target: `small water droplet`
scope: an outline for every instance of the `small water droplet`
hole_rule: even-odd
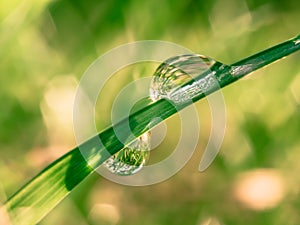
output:
[[[183,84],[187,82],[209,70],[216,62],[215,60],[206,57],[202,55],[196,54],[188,54],[184,55],[173,57],[167,60],[160,65],[156,71],[153,78],[150,89],[150,97],[154,102],[162,98],[166,98],[170,99],[176,103],[180,103],[185,101],[190,100],[197,94],[199,94],[199,91],[206,92],[212,85],[217,85],[217,82],[211,73],[209,76],[204,77],[191,85],[188,86],[177,91],[176,89]]]
[[[104,162],[104,166],[111,172],[118,175],[125,176],[134,174],[141,170],[147,161],[149,157],[150,151],[150,132],[146,132],[131,143],[126,146],[121,150],[117,153],[112,156],[107,160]]]

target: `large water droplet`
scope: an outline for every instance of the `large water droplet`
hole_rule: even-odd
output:
[[[172,100],[176,102],[184,101],[188,97],[193,97],[191,96],[187,96],[188,93],[173,93],[178,87],[187,82],[198,76],[211,68],[216,62],[215,60],[206,57],[202,55],[196,54],[185,54],[187,55],[176,56],[169,59],[162,63],[158,68],[155,73],[151,84],[150,91],[150,98],[154,101],[158,100],[162,98],[167,98]],[[211,79],[205,78],[208,80],[201,80],[202,87],[198,86],[203,90],[203,84],[207,84],[211,85]],[[191,90],[199,91],[192,88]]]
[[[149,157],[150,151],[150,132],[146,132],[131,143],[126,146],[121,150],[117,153],[112,156],[107,160],[104,162],[104,166],[111,172],[118,175],[125,176],[134,174],[141,170],[147,161]]]

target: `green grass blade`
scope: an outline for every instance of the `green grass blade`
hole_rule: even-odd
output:
[[[115,129],[123,130],[127,130],[127,121],[123,120],[114,126],[107,129],[68,153],[51,164],[30,181],[16,193],[5,203],[5,207],[10,215],[12,223],[24,225],[35,224],[39,221],[50,211],[84,179],[95,170],[91,169],[97,167],[109,157],[125,146],[119,141],[114,132]],[[176,108],[167,100],[160,100],[131,115],[129,119],[130,124],[133,125],[135,134],[140,134],[144,132],[147,125],[152,119],[158,116],[165,119],[176,112]],[[128,138],[128,143],[136,137],[124,133],[124,137]],[[102,140],[103,146],[99,148],[98,143],[99,138]],[[82,152],[78,148],[86,150],[86,152]],[[87,157],[85,159],[82,155],[82,153]],[[110,154],[105,150],[107,149]]]
[[[61,201],[72,189],[93,171],[91,167],[89,167],[77,147],[76,148],[54,162],[42,171],[8,200],[5,205],[6,209],[9,213],[12,224],[22,224],[26,225],[31,224],[35,224],[39,221]],[[71,172],[73,176],[69,176]]]
[[[159,117],[164,120],[174,114],[179,110],[193,103],[190,100],[196,101],[204,97],[208,93],[215,91],[215,88],[205,93],[199,91],[196,97],[180,104],[175,107],[170,101],[163,99],[145,107],[129,116],[129,122],[131,129],[135,136],[127,132],[127,121],[126,119],[100,133],[100,134],[90,139],[81,145],[55,161],[42,171],[5,202],[4,208],[10,215],[13,224],[22,224],[20,225],[36,224],[62,200],[83,180],[93,172],[93,168],[99,167],[110,155],[119,151],[127,144],[152,127],[148,126],[153,118]],[[232,83],[243,76],[274,61],[300,49],[299,36],[296,38],[273,47],[230,66],[222,66],[222,64],[214,71],[219,83],[220,87],[222,87]],[[115,135],[115,130],[121,131],[117,134],[124,134],[123,138]],[[238,67],[237,73],[232,73],[232,66]],[[99,137],[104,145],[99,148]],[[118,138],[122,140],[127,140],[123,144]],[[182,88],[190,84],[182,84]],[[248,63],[252,64],[250,70]],[[157,125],[152,122],[151,126]],[[273,54],[277,54],[275,58]],[[158,120],[154,120],[158,124]],[[82,148],[84,152],[81,152]]]

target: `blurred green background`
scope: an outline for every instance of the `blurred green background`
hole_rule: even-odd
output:
[[[111,1],[47,0],[0,0],[0,72],[0,198],[2,202],[45,166],[75,146],[72,127],[72,104],[77,84],[87,67],[99,56],[119,45],[138,40],[161,40],[173,42],[228,64],[299,34],[300,8],[297,0],[275,1],[260,0],[162,1],[115,0]],[[209,169],[202,173],[198,172],[198,165],[210,134],[210,112],[206,100],[196,103],[201,121],[201,132],[197,149],[188,164],[177,174],[167,181],[147,187],[127,187],[110,182],[94,173],[39,224],[89,224],[93,225],[110,224],[126,225],[179,224],[203,225],[240,224],[267,224],[278,225],[300,224],[299,210],[300,206],[300,163],[300,77],[299,52],[266,68],[260,70],[223,90],[227,113],[227,128],[220,154]],[[127,78],[114,82],[114,89],[108,88],[99,98],[101,108],[98,113],[100,130],[110,124],[110,109],[114,94],[127,82],[142,76],[156,67],[146,65],[126,70]],[[170,130],[163,150],[177,143]]]

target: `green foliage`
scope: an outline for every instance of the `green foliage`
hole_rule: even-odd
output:
[[[141,135],[151,127],[149,127],[150,121],[152,127],[157,125],[158,121],[152,119],[159,117],[163,120],[167,118],[186,106],[193,102],[184,102],[176,107],[166,99],[161,99],[135,112],[129,116],[129,124],[131,129],[135,136],[129,134],[127,130],[127,120],[125,119],[82,144],[78,147],[52,164],[38,175],[10,199],[8,201],[5,206],[10,214],[13,221],[17,224],[35,224],[57,204],[78,184],[96,168],[99,166],[112,155],[118,152],[137,137]],[[233,64],[232,68],[240,67],[237,73],[230,73],[232,67],[225,67],[220,64],[219,67],[212,68],[214,71],[221,87],[230,84],[245,75],[295,51],[300,49],[300,45],[295,45],[295,41],[299,40],[299,36],[294,39],[273,47],[239,62],[240,63]],[[133,154],[129,150],[125,148],[120,156],[120,159],[124,158],[123,154]],[[193,99],[198,100],[204,97],[204,93],[199,90],[199,96]],[[115,130],[118,130],[123,136],[116,137]],[[97,141],[98,137],[102,141],[103,145],[99,146]],[[132,160],[139,162],[131,157],[128,164],[132,165]],[[179,88],[188,87],[189,81]],[[252,128],[248,124],[249,132],[251,134]],[[122,144],[118,138],[126,141]],[[265,142],[268,138],[262,137]],[[255,125],[255,130],[259,127]],[[82,153],[84,157],[78,155]],[[263,143],[257,143],[261,146]],[[203,76],[199,75],[200,79]]]
[[[174,1],[170,2],[154,1],[81,1],[30,1],[22,2],[14,1],[1,1],[0,14],[0,54],[1,58],[0,95],[1,104],[0,123],[0,198],[3,202],[30,177],[36,174],[51,161],[61,155],[63,150],[75,145],[64,132],[55,135],[43,112],[48,85],[55,78],[64,78],[69,76],[79,79],[89,64],[98,56],[119,45],[136,40],[153,39],[171,41],[187,47],[194,51],[217,59],[223,62],[233,62],[294,35],[299,31],[299,2],[295,0],[277,1],[236,0],[199,2],[191,1]],[[117,208],[118,224],[126,225],[140,224],[142,220],[147,224],[205,224],[206,218],[216,218],[223,224],[243,224],[246,218],[249,224],[300,224],[298,188],[299,184],[299,118],[300,88],[298,54],[255,73],[253,78],[242,80],[237,84],[223,90],[228,116],[226,136],[219,157],[206,173],[197,173],[197,166],[209,134],[210,126],[208,107],[204,101],[196,104],[201,120],[201,134],[197,150],[190,163],[177,175],[165,182],[151,187],[131,188],[113,184],[95,175],[91,176],[75,189],[73,188],[91,172],[76,149],[60,160],[61,164],[55,164],[58,172],[63,165],[69,165],[68,173],[60,173],[59,180],[66,186],[54,195],[54,190],[47,180],[51,173],[43,173],[45,184],[45,196],[55,196],[55,200],[47,199],[49,205],[39,205],[44,212],[48,211],[72,189],[71,195],[41,222],[42,225],[54,224],[58,221],[67,224],[106,224],[105,216],[96,213],[98,204],[109,203]],[[286,196],[275,206],[267,210],[252,210],[242,206],[233,196],[233,186],[241,173],[262,167],[270,167],[280,172],[285,179]],[[129,80],[134,78],[133,74],[140,76],[154,70],[139,70],[127,72],[127,78],[112,85],[98,98],[101,103],[98,127],[100,131],[109,125],[111,103],[117,88]],[[15,202],[9,207],[15,207],[22,202],[28,206],[39,198],[17,198],[31,187],[37,191],[39,187],[33,179],[31,185],[14,195]],[[175,145],[176,141],[171,138],[175,133],[174,129],[167,135],[167,140],[158,151],[165,153],[170,145]],[[36,220],[44,216],[41,211],[34,216]],[[58,126],[62,131],[62,125],[53,123],[53,127]]]

